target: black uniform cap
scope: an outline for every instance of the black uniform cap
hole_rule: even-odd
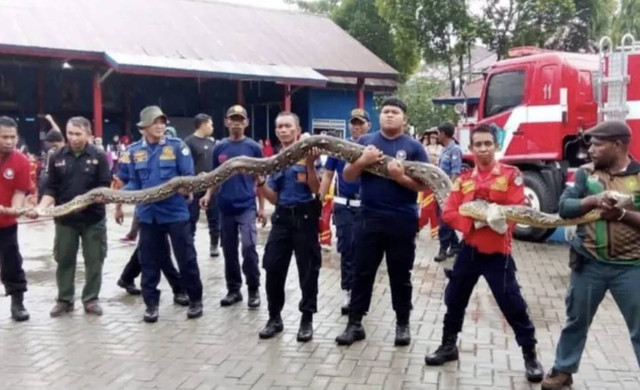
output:
[[[621,121],[606,121],[599,124],[584,132],[584,135],[588,137],[593,137],[604,140],[613,141],[617,140],[628,141],[631,136],[631,131],[629,127],[625,122]]]

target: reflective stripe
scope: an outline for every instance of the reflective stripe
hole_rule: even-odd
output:
[[[337,196],[333,198],[334,202],[334,203],[347,206],[354,207],[359,207],[361,206],[361,202],[360,200],[348,199],[341,197],[337,197]]]

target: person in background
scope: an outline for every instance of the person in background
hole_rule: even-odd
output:
[[[444,146],[439,157],[439,166],[450,178],[453,183],[461,175],[462,166],[462,151],[454,139],[455,128],[452,122],[445,122],[438,126],[437,136],[439,144]],[[440,244],[439,253],[434,257],[434,261],[439,262],[445,261],[449,257],[455,257],[460,249],[460,243],[457,235],[454,229],[453,229],[443,222],[440,214],[440,221],[438,229],[438,233]]]
[[[40,201],[44,192],[49,175],[48,169],[51,158],[54,155],[65,146],[65,141],[61,131],[54,129],[50,129],[45,136],[45,141],[48,149],[43,160],[38,181],[38,201]]]
[[[273,156],[274,152],[271,142],[269,139],[266,139],[264,143],[263,153],[264,157],[269,157]]]
[[[184,140],[185,143],[189,148],[194,161],[195,173],[197,175],[205,174],[210,172],[214,169],[213,152],[216,142],[212,136],[214,129],[212,117],[202,113],[195,116],[194,121],[195,132]],[[206,210],[210,244],[209,251],[211,257],[219,257],[220,220],[218,208],[214,197],[208,204]],[[200,200],[205,195],[205,191],[193,194],[193,199],[189,205],[191,229],[195,237],[197,223],[200,216]]]
[[[326,161],[320,189],[320,199],[325,199],[334,180],[334,175],[337,171],[336,194],[333,199],[334,205],[334,215],[333,220],[336,227],[337,243],[337,249],[341,256],[341,286],[345,296],[341,311],[343,315],[348,314],[353,282],[355,263],[356,230],[360,220],[360,180],[351,183],[344,181],[343,172],[346,162],[330,156]],[[367,133],[370,127],[370,116],[364,109],[353,109],[349,121],[349,127],[351,135],[350,141],[357,142],[362,135]]]
[[[439,143],[438,138],[438,129],[428,129],[422,134],[421,142],[425,148],[429,156],[431,163],[435,165],[439,165],[440,156],[444,148],[444,146]]]

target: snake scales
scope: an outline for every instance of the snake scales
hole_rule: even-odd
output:
[[[130,191],[115,190],[107,188],[97,188],[76,197],[67,203],[39,211],[39,215],[44,216],[59,217],[81,210],[98,201],[106,203],[135,204],[151,203],[168,198],[180,190],[188,192],[200,192],[219,185],[234,174],[265,175],[282,170],[294,164],[305,157],[314,147],[329,155],[351,163],[358,159],[364,150],[363,146],[330,136],[316,135],[297,142],[277,155],[267,158],[236,157],[226,161],[212,172],[196,176],[184,177],[176,177],[160,185],[142,190]],[[536,227],[555,227],[590,222],[599,219],[599,212],[593,212],[576,219],[564,220],[553,214],[546,214],[524,206],[499,206],[507,220]],[[451,181],[443,171],[434,165],[418,162],[402,161],[406,175],[432,189],[438,203],[442,208],[451,188]],[[487,221],[487,202],[474,201],[463,204],[460,208],[461,214],[482,221]],[[367,171],[383,177],[389,177],[386,166],[393,158],[386,156],[382,162],[368,168]],[[19,216],[27,213],[30,209],[25,208],[18,210]]]

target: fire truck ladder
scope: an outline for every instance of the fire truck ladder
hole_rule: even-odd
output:
[[[630,53],[640,51],[640,41],[635,41],[634,37],[630,34],[625,34],[621,40],[621,44],[615,52],[613,49],[613,43],[609,37],[604,37],[600,40],[599,83],[597,90],[598,114],[599,121],[606,120],[619,120],[624,121],[629,111],[627,105],[627,85],[630,81],[630,77],[628,73],[628,57]],[[606,102],[604,102],[604,91],[606,87],[607,93]]]

